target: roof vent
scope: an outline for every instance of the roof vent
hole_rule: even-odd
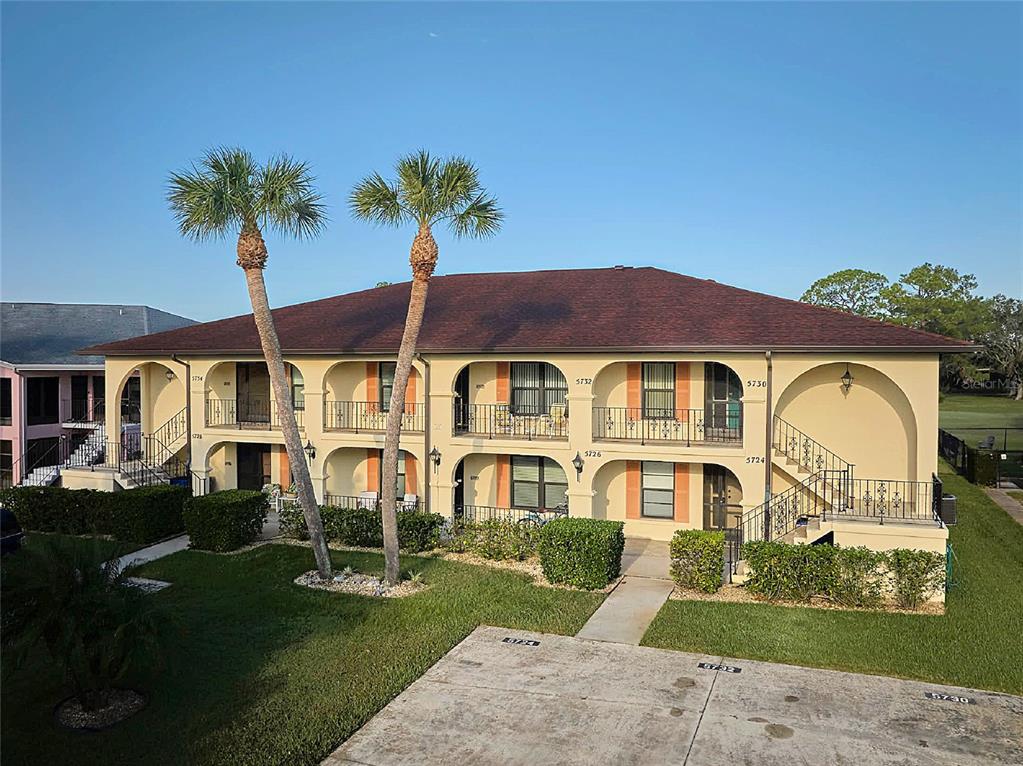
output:
[[[632,269],[631,268],[633,267],[619,264],[612,267],[616,270]]]

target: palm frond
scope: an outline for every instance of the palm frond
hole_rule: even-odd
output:
[[[359,182],[349,196],[349,206],[353,216],[382,225],[396,226],[409,219],[407,211],[402,207],[397,184],[388,182],[376,173]]]
[[[436,188],[440,162],[434,158],[424,149],[400,159],[396,166],[398,181],[399,198],[405,208],[411,211],[420,222],[429,222],[438,213],[436,195]]]
[[[300,239],[314,236],[322,230],[326,223],[326,209],[321,196],[315,189],[315,181],[306,163],[297,161],[286,155],[277,155],[257,172],[254,185],[256,193],[254,214],[261,225],[293,236]]]
[[[227,187],[217,179],[194,168],[190,170],[170,175],[167,197],[171,209],[182,235],[199,241],[221,238],[229,234],[241,220]]]
[[[495,235],[499,231],[504,216],[493,197],[487,197],[482,191],[467,205],[462,209],[455,212],[448,217],[450,228],[457,237],[483,238]]]
[[[481,190],[476,167],[468,159],[461,157],[453,157],[443,162],[437,175],[436,190],[436,197],[437,213],[441,215],[454,212],[457,207],[470,203]]]

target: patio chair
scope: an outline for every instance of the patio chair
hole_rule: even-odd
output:
[[[371,510],[377,508],[378,498],[378,493],[374,491],[366,491],[360,493],[357,503],[358,503],[358,508]]]
[[[995,443],[995,435],[989,435],[982,441],[978,443],[978,449],[989,450],[993,450]]]
[[[415,510],[418,504],[418,496],[413,493],[406,493],[400,503],[400,510]]]

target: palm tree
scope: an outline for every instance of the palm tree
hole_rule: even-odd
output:
[[[470,161],[456,156],[442,161],[421,150],[400,159],[395,166],[397,180],[387,181],[376,173],[362,180],[350,194],[350,206],[354,217],[378,224],[397,227],[406,224],[418,226],[411,248],[410,259],[412,279],[407,316],[397,360],[387,418],[382,471],[382,492],[381,505],[385,562],[385,579],[388,584],[397,583],[399,572],[396,503],[397,462],[402,416],[404,411],[406,387],[425,310],[428,286],[438,260],[438,248],[432,233],[432,226],[444,221],[456,237],[480,238],[494,235],[499,230],[503,216],[494,198],[489,197],[479,182],[477,169]]]
[[[244,272],[253,313],[279,414],[286,448],[320,576],[326,578],[332,573],[322,523],[300,437],[276,328],[269,306],[263,274],[269,254],[261,232],[266,228],[283,235],[303,239],[318,235],[325,226],[326,217],[321,195],[315,190],[308,166],[285,155],[279,155],[260,166],[248,151],[238,148],[221,147],[209,151],[190,170],[172,174],[169,180],[168,200],[182,235],[200,241],[225,238],[237,233],[237,264]]]

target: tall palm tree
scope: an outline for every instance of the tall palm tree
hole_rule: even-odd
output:
[[[282,154],[261,165],[244,149],[222,147],[208,151],[191,169],[170,175],[167,197],[182,235],[200,241],[225,238],[237,233],[237,265],[243,269],[254,317],[278,410],[290,467],[293,473],[319,573],[324,579],[332,573],[322,523],[300,437],[278,336],[269,306],[263,274],[269,254],[262,234],[265,228],[300,240],[320,234],[326,223],[325,209],[307,165]]]
[[[399,159],[395,168],[397,179],[388,181],[376,173],[364,179],[353,189],[349,200],[352,213],[357,218],[386,226],[416,225],[417,231],[411,247],[410,260],[412,279],[407,315],[397,360],[387,419],[382,471],[382,493],[381,504],[385,561],[385,579],[390,585],[397,582],[399,571],[396,506],[397,461],[402,417],[404,411],[406,387],[425,310],[428,287],[438,259],[438,248],[432,233],[433,225],[445,223],[456,237],[482,238],[494,235],[499,230],[503,216],[494,198],[490,197],[479,182],[477,168],[463,157],[452,157],[442,161],[421,150]]]

